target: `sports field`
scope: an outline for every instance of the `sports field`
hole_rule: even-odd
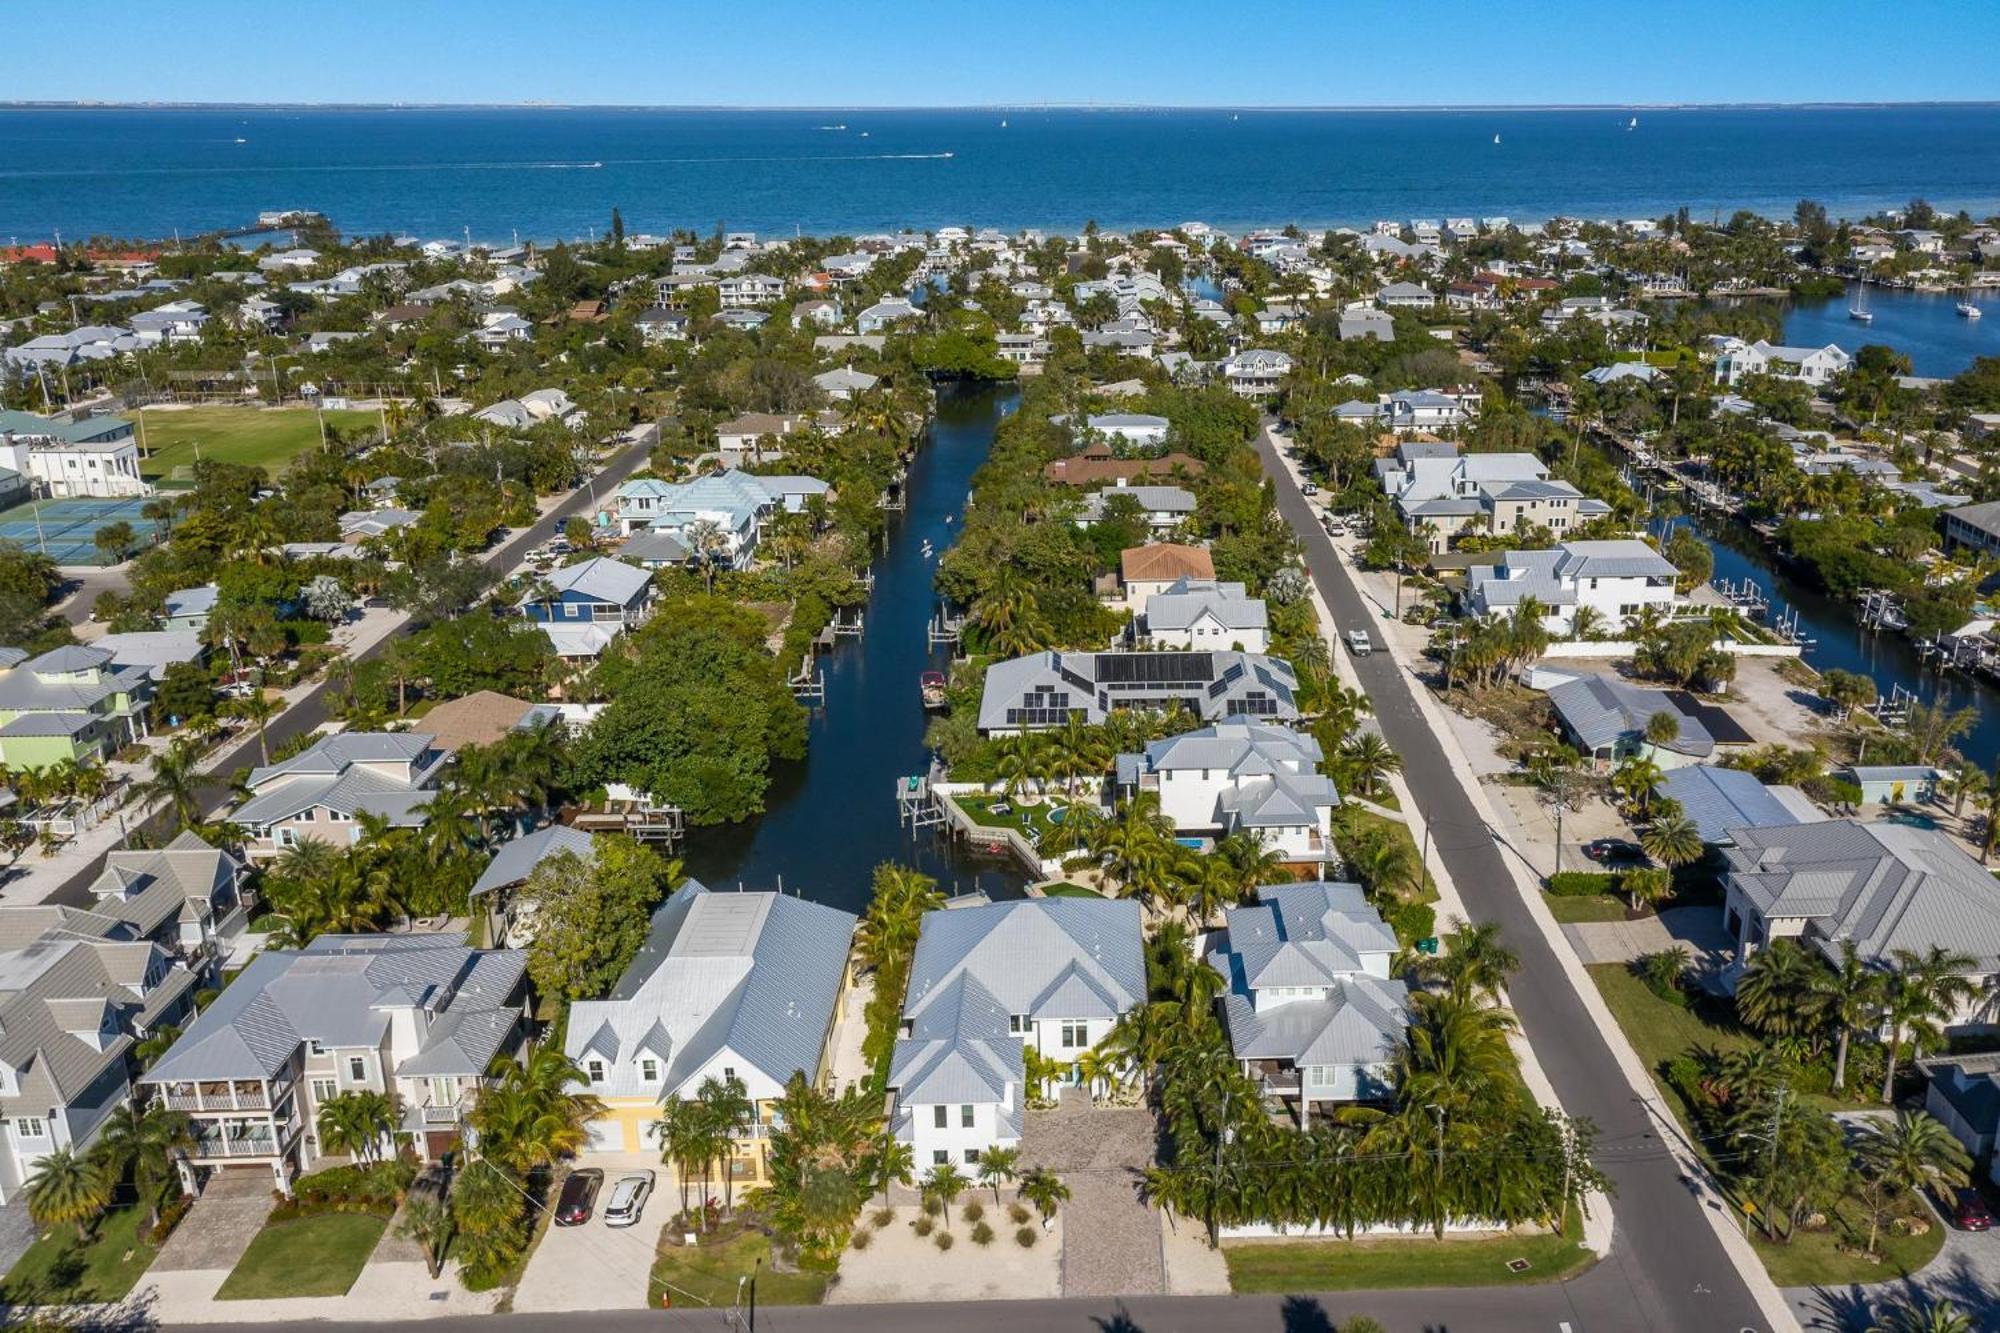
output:
[[[316,413],[309,408],[216,407],[148,409],[142,413],[141,437],[147,454],[141,461],[142,476],[158,479],[188,479],[197,456],[264,468],[275,478],[297,454],[320,443],[320,429]],[[376,425],[378,417],[368,411],[329,411],[324,414],[327,426],[346,433]]]

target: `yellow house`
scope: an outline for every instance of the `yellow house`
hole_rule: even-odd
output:
[[[656,1155],[664,1106],[671,1100],[694,1097],[706,1081],[739,1080],[754,1107],[753,1124],[738,1142],[732,1173],[739,1184],[764,1181],[764,1148],[784,1086],[796,1072],[820,1082],[825,1076],[831,1029],[849,981],[848,956],[857,917],[825,906],[771,892],[715,892],[690,878],[656,911],[646,943],[606,998],[575,1003],[567,1027],[566,1052],[587,1077],[587,1090],[603,1102],[607,1112],[590,1125],[589,1150]]]

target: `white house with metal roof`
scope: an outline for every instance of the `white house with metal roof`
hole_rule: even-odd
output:
[[[91,416],[79,421],[56,420],[25,412],[0,410],[0,466],[31,479],[42,496],[53,498],[124,498],[151,495],[153,486],[142,478],[133,423],[114,416]]]
[[[1406,983],[1390,975],[1400,942],[1358,885],[1320,881],[1260,886],[1254,903],[1226,910],[1224,927],[1205,940],[1206,961],[1225,979],[1220,1005],[1233,1053],[1269,1101],[1296,1111],[1301,1127],[1309,1123],[1314,1103],[1343,1104],[1382,1100],[1390,1095],[1392,1066],[1409,1024]]]
[[[1249,597],[1243,583],[1183,578],[1145,600],[1143,614],[1131,625],[1135,640],[1148,647],[1186,649],[1230,648],[1260,654],[1268,649],[1268,614],[1264,599]]]
[[[1400,445],[1393,456],[1375,461],[1375,474],[1412,532],[1429,533],[1434,554],[1446,550],[1451,537],[1464,530],[1504,536],[1529,527],[1545,528],[1560,539],[1580,524],[1612,512],[1608,503],[1584,495],[1568,482],[1556,479],[1542,460],[1529,453],[1483,453],[1460,455],[1449,445],[1412,441]]]
[[[1563,729],[1579,752],[1601,770],[1608,770],[1629,757],[1646,757],[1666,771],[1703,761],[1715,752],[1716,740],[1700,720],[1682,711],[1663,691],[1643,688],[1603,674],[1584,673],[1551,685],[1546,693]],[[1674,737],[1658,745],[1646,739],[1646,729],[1651,719],[1663,713],[1677,724]]]
[[[229,814],[230,820],[246,829],[245,853],[254,860],[266,859],[303,840],[316,839],[344,847],[360,841],[360,814],[377,815],[397,827],[421,827],[425,820],[424,808],[435,797],[438,778],[449,757],[428,732],[346,732],[328,735],[303,752],[278,763],[253,769],[245,783],[252,794]]]
[[[1287,354],[1278,350],[1253,348],[1242,351],[1224,360],[1219,367],[1221,377],[1232,393],[1244,398],[1257,399],[1270,397],[1278,391],[1284,378],[1293,368],[1293,359]]]
[[[688,879],[656,910],[646,943],[606,998],[573,1004],[565,1033],[565,1052],[586,1075],[585,1089],[605,1103],[606,1112],[589,1126],[593,1150],[637,1153],[658,1152],[657,1127],[669,1102],[694,1098],[707,1080],[740,1082],[754,1109],[754,1121],[737,1141],[732,1171],[741,1184],[767,1179],[764,1151],[776,1103],[795,1074],[819,1087],[828,1077],[829,1037],[848,979],[847,958],[858,917],[821,904],[771,891],[715,891]]]
[[[1853,358],[1835,344],[1814,348],[1774,345],[1763,339],[1750,343],[1731,337],[1723,342],[1715,367],[1715,381],[1733,387],[1747,375],[1764,374],[1799,380],[1815,387],[1823,387],[1852,367]]]
[[[894,1137],[911,1145],[919,1176],[947,1163],[965,1169],[988,1147],[1017,1145],[1022,1135],[1027,1097],[1024,1048],[1030,1044],[1047,1059],[1069,1062],[1073,1081],[1078,1059],[1102,1042],[1121,1015],[1147,1000],[1140,908],[1131,900],[1059,897],[1016,900],[934,911],[924,916],[912,961],[888,1083],[894,1098],[890,1124]]]
[[[193,1122],[194,1145],[181,1165],[186,1185],[198,1171],[243,1169],[268,1173],[282,1191],[323,1156],[315,1128],[319,1107],[343,1093],[366,1090],[395,1096],[400,1108],[399,1130],[426,1160],[450,1150],[495,1058],[516,1052],[526,1029],[526,956],[518,951],[469,949],[461,932],[407,935],[322,935],[302,950],[261,952],[141,1078],[170,1108],[187,1113]]]
[[[1155,533],[1169,532],[1194,516],[1197,506],[1197,497],[1186,488],[1170,485],[1132,484],[1120,477],[1112,485],[1088,494],[1073,520],[1079,528],[1089,528],[1104,517],[1107,506],[1114,497],[1129,496],[1136,503],[1147,526]]]
[[[1166,710],[1178,705],[1203,722],[1234,720],[1294,721],[1298,718],[1296,677],[1290,663],[1281,658],[1236,651],[1074,653],[1049,650],[991,664],[985,672],[978,727],[984,735],[1003,735],[1059,727],[1075,717],[1094,726],[1118,709]]]
[[[1492,564],[1476,564],[1469,568],[1465,598],[1468,611],[1480,617],[1508,616],[1531,596],[1543,609],[1542,624],[1552,635],[1568,636],[1580,610],[1589,610],[1598,630],[1615,632],[1630,624],[1650,607],[1669,617],[1687,604],[1675,586],[1679,573],[1675,566],[1645,541],[1629,538],[1564,542],[1554,550],[1500,551]]]
[[[1312,735],[1263,722],[1232,721],[1156,741],[1141,752],[1116,756],[1115,784],[1122,795],[1156,792],[1162,814],[1172,822],[1177,833],[1208,836],[1248,833],[1292,864],[1320,864],[1337,858],[1329,822],[1340,799],[1333,782],[1319,771],[1325,754]]]

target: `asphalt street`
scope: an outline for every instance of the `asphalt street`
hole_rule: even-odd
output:
[[[1568,1285],[1578,1309],[1590,1313],[1575,1329],[1719,1330],[1759,1329],[1766,1325],[1759,1307],[1700,1210],[1717,1205],[1692,1190],[1660,1138],[1656,1121],[1634,1096],[1605,1039],[1568,980],[1502,859],[1506,851],[1481,818],[1414,699],[1413,690],[1423,687],[1386,651],[1352,659],[1385,738],[1402,758],[1404,778],[1432,832],[1432,854],[1443,861],[1474,919],[1498,923],[1522,965],[1509,987],[1508,999],[1566,1111],[1598,1126],[1598,1162],[1616,1184],[1614,1246],[1607,1259]],[[1306,499],[1281,464],[1268,432],[1257,443],[1267,474],[1274,478],[1280,513],[1304,542],[1309,571],[1341,632],[1366,626],[1379,644],[1381,611],[1364,600]]]

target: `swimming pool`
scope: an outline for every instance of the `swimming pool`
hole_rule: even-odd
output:
[[[1883,822],[1929,830],[1938,828],[1937,820],[1929,815],[1915,812],[1897,811],[1885,816]]]

